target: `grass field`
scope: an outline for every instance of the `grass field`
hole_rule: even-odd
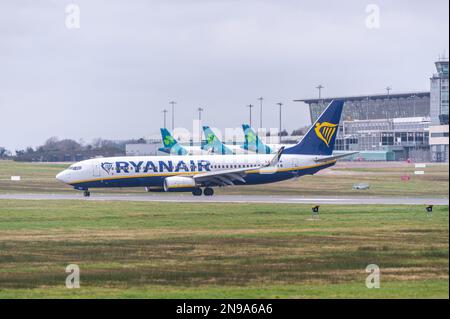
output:
[[[322,205],[320,220],[312,220],[309,205],[228,204],[194,204],[127,202],[51,201],[28,201],[0,200],[0,298],[78,298],[82,297],[157,298],[379,298],[449,298],[449,231],[448,206],[435,207],[433,215],[428,217],[423,206],[349,206]],[[65,267],[72,263],[79,265],[81,272],[81,289],[65,289]],[[377,264],[381,270],[381,289],[367,289],[365,285],[366,274],[365,269],[368,264]]]
[[[305,176],[298,179],[272,184],[255,186],[229,187],[217,190],[217,194],[260,194],[283,195],[295,195],[350,196],[388,196],[433,197],[448,197],[449,187],[449,165],[432,164],[421,170],[425,171],[425,175],[414,175],[414,164],[393,162],[383,163],[369,163],[339,162],[336,166],[322,171],[314,176]],[[18,163],[10,161],[0,161],[0,193],[26,192],[37,193],[74,193],[74,189],[55,180],[55,175],[70,164],[26,163]],[[143,188],[128,189],[123,190],[117,189],[108,189],[94,190],[101,193],[122,192],[132,193],[136,192],[143,193]],[[352,186],[357,183],[366,183],[370,184],[370,189],[365,191],[352,190]],[[18,182],[10,180],[12,175],[20,175],[22,180]],[[401,180],[402,175],[408,175],[411,179],[406,182]]]

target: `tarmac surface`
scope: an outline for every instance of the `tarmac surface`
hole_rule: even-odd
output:
[[[397,197],[344,196],[340,197],[320,196],[311,196],[305,197],[301,196],[239,195],[215,195],[210,197],[204,196],[193,196],[190,194],[157,194],[153,193],[137,194],[104,194],[92,192],[89,198],[83,197],[82,193],[66,194],[30,194],[26,193],[8,194],[0,194],[0,199],[29,200],[77,200],[100,201],[130,201],[153,202],[175,202],[198,203],[251,203],[314,204],[371,205],[449,205],[449,198],[419,198]]]

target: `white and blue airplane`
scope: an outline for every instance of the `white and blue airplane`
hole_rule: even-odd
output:
[[[350,155],[355,153],[333,155],[333,149],[344,102],[340,100],[334,100],[327,107],[300,142],[289,148],[281,147],[276,154],[217,155],[131,156],[89,159],[74,164],[56,176],[58,180],[84,192],[84,196],[90,196],[89,189],[98,188],[121,187],[144,187],[148,191],[173,192],[191,192],[195,196],[205,195],[210,196],[214,194],[214,187],[221,187],[235,185],[248,185],[272,183],[307,175],[311,175],[323,169],[333,166],[339,158]]]

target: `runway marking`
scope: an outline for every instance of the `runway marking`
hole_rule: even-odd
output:
[[[99,201],[117,201],[158,202],[171,202],[180,203],[184,202],[191,203],[250,203],[273,204],[281,203],[286,204],[334,204],[357,205],[448,205],[449,198],[416,198],[394,197],[356,197],[352,198],[320,197],[295,197],[274,195],[270,196],[264,195],[218,195],[211,197],[194,197],[190,195],[172,194],[159,195],[151,194],[146,195],[122,194],[94,194],[89,198],[85,198],[80,194],[18,194],[0,194],[0,199],[23,200],[76,200]]]
[[[325,201],[348,201],[353,199],[349,199],[343,198],[345,199],[337,198],[287,198],[287,200],[298,201],[308,201],[312,200]]]

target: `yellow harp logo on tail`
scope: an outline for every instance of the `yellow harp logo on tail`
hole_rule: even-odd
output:
[[[328,122],[325,122],[321,123],[316,123],[315,130],[316,135],[329,147],[329,143],[331,140],[336,131],[337,124],[333,124]]]

